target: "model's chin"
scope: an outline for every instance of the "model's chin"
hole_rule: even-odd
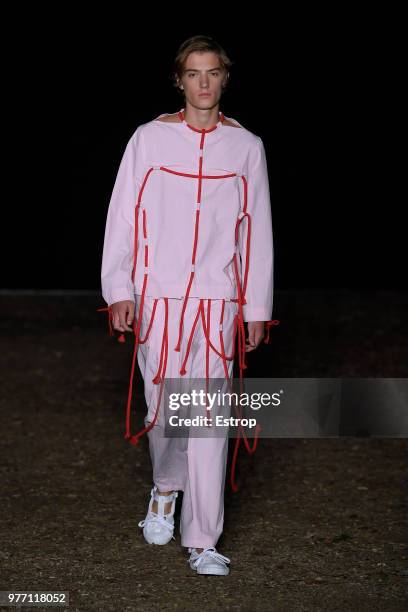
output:
[[[207,110],[214,108],[217,104],[219,100],[213,95],[208,96],[204,96],[200,97],[200,96],[190,98],[190,104],[198,109]]]
[[[209,96],[202,96],[197,98],[197,103],[200,107],[204,108],[204,107],[208,108],[212,108],[217,104],[217,100],[215,96],[211,95]]]

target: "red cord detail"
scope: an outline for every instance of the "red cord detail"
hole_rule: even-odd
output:
[[[182,363],[182,368],[181,366],[180,373],[181,375],[185,375],[187,372],[186,368],[185,368],[191,347],[192,342],[194,335],[194,333],[200,312],[201,299],[198,307],[194,322],[193,323],[189,337],[186,352],[186,354]]]
[[[270,329],[272,326],[276,326],[280,324],[280,320],[276,319],[272,319],[272,320],[265,321],[265,325],[266,333],[264,340],[264,343],[270,344]]]
[[[107,306],[109,307],[102,307],[95,310],[100,311],[98,312],[106,311],[108,316],[108,323],[109,335],[112,336],[114,335],[112,323],[113,319],[112,306]]]
[[[200,178],[200,175],[176,171],[171,169],[164,166],[160,166],[160,170],[180,176],[197,179]],[[201,175],[202,180],[203,179],[217,179],[228,178],[236,176],[236,173],[229,173],[231,174],[221,175]]]
[[[157,420],[160,405],[162,396],[164,379],[167,366],[168,348],[168,298],[166,297],[164,298],[165,306],[165,322],[163,334],[162,345],[164,348],[164,359],[163,363],[162,372],[160,372],[160,379],[161,381],[159,395],[155,413],[153,420],[149,425],[145,427],[136,434],[130,437],[130,443],[136,446],[141,436],[151,430],[154,426]]]
[[[131,437],[130,428],[130,412],[132,397],[134,372],[138,348],[140,341],[140,333],[145,295],[148,278],[148,272],[144,273],[143,285],[136,327],[135,326],[135,318],[133,324],[133,328],[135,336],[134,347],[130,378],[126,411],[126,425],[125,438],[130,440],[134,445],[139,435]],[[135,208],[135,224],[134,247],[134,262],[131,276],[133,284],[135,275],[137,261],[138,239],[138,215],[140,207],[142,194],[147,180],[153,168],[150,168],[146,174],[141,188],[139,192],[137,204]],[[148,265],[148,252],[146,210],[143,208],[143,236],[145,240],[144,255],[144,262],[146,270]],[[146,340],[150,331],[154,316],[156,307],[156,302],[153,309],[152,315],[148,330],[144,342]]]
[[[234,344],[232,351],[231,356],[226,356],[224,351],[223,344],[223,333],[220,329],[220,337],[221,353],[213,344],[209,336],[205,322],[203,306],[202,308],[200,304],[201,315],[202,317],[202,323],[204,331],[207,341],[214,352],[220,357],[226,360],[230,360],[234,359],[235,353],[235,349]],[[234,319],[234,324],[233,337],[235,337],[236,333],[238,318],[237,314]],[[220,324],[222,324],[225,303],[225,299],[223,299],[222,309],[221,314]]]
[[[184,297],[182,311],[179,324],[179,334],[177,343],[175,349],[176,351],[180,351],[180,346],[182,334],[184,316],[189,295],[194,275],[194,269],[190,272],[190,277],[186,293]],[[195,267],[195,260],[198,240],[198,236],[199,222],[200,211],[199,206],[196,211],[194,233],[194,239],[192,257],[191,264]],[[202,156],[200,156],[199,170],[198,191],[197,204],[200,205],[201,201],[201,193],[202,171]],[[200,147],[201,149],[203,145],[203,140],[205,136],[203,132]]]
[[[205,389],[206,395],[206,415],[209,419],[211,416],[211,411],[208,407],[207,402],[208,398],[208,394],[209,372],[210,371],[209,364],[209,354],[210,346],[209,342],[210,332],[211,310],[211,299],[207,299],[207,331],[208,335],[206,335],[206,391]]]
[[[204,135],[206,133],[212,132],[213,130],[217,129],[218,125],[218,123],[212,127],[207,129],[202,129],[196,128],[192,126],[186,122],[186,125],[192,130],[196,132],[201,133]],[[179,119],[183,122],[185,119],[184,111],[183,109],[178,112]],[[220,110],[219,114],[219,118],[222,123],[224,123],[225,119],[224,115]]]
[[[185,367],[188,359],[195,330],[200,314],[206,341],[206,385],[209,379],[209,349],[211,348],[223,361],[225,376],[231,387],[231,378],[228,373],[227,360],[233,360],[235,356],[235,345],[238,340],[238,353],[240,394],[243,390],[243,370],[247,368],[245,361],[245,330],[243,316],[243,307],[246,303],[245,297],[249,269],[250,253],[251,218],[247,210],[247,198],[248,190],[247,179],[242,175],[244,186],[244,200],[242,217],[237,219],[235,231],[235,242],[237,247],[239,232],[239,226],[243,218],[247,219],[246,255],[242,287],[237,262],[237,252],[234,253],[233,266],[236,282],[238,297],[230,300],[238,303],[238,313],[234,319],[232,352],[230,356],[225,355],[222,325],[224,315],[225,299],[223,299],[220,320],[220,352],[212,343],[210,337],[210,319],[211,299],[207,299],[207,323],[204,314],[204,300],[200,299],[196,315],[189,336],[186,353],[179,374],[184,375],[187,371]],[[129,387],[126,415],[126,430],[125,437],[133,444],[137,444],[140,437],[154,426],[157,420],[162,395],[168,355],[168,298],[164,296],[165,310],[165,318],[160,359],[158,370],[153,380],[155,384],[161,382],[158,401],[153,421],[135,435],[130,435],[130,411],[135,363],[139,344],[146,342],[152,327],[158,299],[155,299],[150,322],[144,340],[139,338],[148,275],[145,271],[137,323],[132,323],[135,334],[135,342]],[[161,165],[160,170],[191,178],[199,178],[197,204],[201,202],[202,178],[215,179],[233,177],[236,173],[219,176],[202,175],[203,156],[200,155],[199,175],[177,172]],[[138,219],[142,195],[147,179],[154,168],[149,168],[139,192],[135,213],[134,261],[132,272],[133,284],[137,262],[138,242]],[[194,267],[191,272],[183,304],[179,325],[179,334],[176,351],[180,350],[184,316],[194,275]],[[231,464],[230,483],[233,492],[237,492],[238,488],[235,482],[235,473],[241,437],[237,435]],[[249,445],[247,437],[241,425],[239,426],[247,452],[251,454],[256,451],[260,426],[256,426],[253,447]],[[199,207],[196,212],[192,258],[192,266],[194,266],[198,240]],[[200,146],[201,151],[204,145],[205,134],[216,129],[218,124],[208,130],[195,128],[186,124],[192,130],[201,133]],[[271,327],[280,323],[276,318],[265,322],[266,333],[264,343],[270,343],[269,332]],[[112,307],[96,309],[100,311],[108,311],[109,334],[114,336],[112,326]],[[147,240],[146,221],[146,211],[143,210],[143,237]],[[144,264],[148,267],[148,245],[145,239]],[[180,120],[184,121],[184,112],[179,111]],[[122,333],[117,341],[124,342],[124,337]],[[220,112],[221,122],[226,118]]]

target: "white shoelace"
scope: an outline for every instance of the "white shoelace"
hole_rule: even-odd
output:
[[[158,531],[160,531],[160,526],[161,527],[165,527],[172,534],[174,530],[174,522],[172,525],[166,518],[166,516],[173,516],[175,508],[174,504],[172,503],[173,510],[167,513],[163,516],[159,516],[156,512],[155,514],[152,510],[149,510],[147,515],[145,519],[141,520],[138,524],[139,527],[145,527],[146,524],[148,527],[151,525],[159,527]],[[157,497],[154,496],[155,492],[159,497],[164,497],[166,496],[161,496],[155,491],[156,487],[153,487],[151,491],[151,502],[148,507],[150,508],[154,498],[158,501]],[[172,500],[169,501],[173,502],[177,497],[177,492],[172,493]],[[175,541],[176,537],[172,536]]]
[[[169,532],[173,533],[174,527],[174,526],[163,517],[152,515],[149,516],[143,520],[138,523],[139,527],[144,527],[145,525],[156,524],[163,526],[167,529],[169,530]],[[172,539],[175,539],[174,535]]]
[[[144,519],[138,523],[139,527],[143,527],[149,523],[157,523],[166,527],[169,531],[173,531],[174,527],[175,526],[170,523],[163,517],[165,516],[159,516],[151,515]]]
[[[194,553],[199,555],[197,557],[193,562],[194,567],[197,568],[203,561],[206,556],[208,556],[221,562],[230,563],[230,559],[216,551],[216,547],[210,547],[203,549],[202,553]]]

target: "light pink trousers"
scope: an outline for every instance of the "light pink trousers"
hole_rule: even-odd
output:
[[[164,437],[164,420],[158,417],[156,424],[148,433],[150,454],[153,471],[153,481],[161,491],[182,490],[183,494],[180,522],[181,546],[203,548],[216,545],[223,529],[224,517],[224,496],[228,450],[228,428],[223,426],[226,435],[203,437]],[[178,352],[174,350],[178,340],[179,324],[183,300],[176,298],[168,298],[168,354],[165,378],[183,378],[183,391],[187,390],[189,378],[206,379],[206,339],[200,316],[197,322],[186,366],[187,373],[181,376],[180,371],[186,352],[188,340],[201,299],[189,297],[184,316],[182,341]],[[138,363],[144,382],[144,392],[148,410],[145,419],[145,426],[153,420],[159,397],[160,384],[154,384],[152,380],[158,371],[165,323],[165,299],[160,297],[157,301],[154,321],[147,341],[138,347]],[[231,356],[233,351],[234,331],[234,319],[238,311],[237,303],[225,300],[222,328],[225,355]],[[210,302],[210,339],[215,348],[222,354],[220,338],[220,321],[222,300],[213,298]],[[208,358],[209,378],[223,379],[226,386],[225,371],[222,358],[210,347]],[[143,310],[140,338],[145,338],[151,317],[154,298],[145,295]],[[233,359],[226,361],[229,378],[233,371]],[[140,306],[140,295],[136,295],[136,317]],[[209,299],[203,301],[206,322]],[[161,407],[158,415],[163,416],[164,411]]]

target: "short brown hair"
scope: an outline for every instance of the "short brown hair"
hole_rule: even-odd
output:
[[[173,84],[179,92],[185,94],[182,90],[179,89],[179,82],[183,74],[186,61],[190,53],[195,52],[213,52],[217,54],[222,68],[227,72],[229,71],[234,62],[230,60],[222,46],[211,37],[203,35],[196,35],[189,38],[182,43],[178,50],[173,64],[172,77]]]

